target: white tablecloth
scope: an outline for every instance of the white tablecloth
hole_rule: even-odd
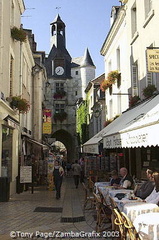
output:
[[[136,217],[136,218],[133,223],[134,225],[134,226],[139,234],[141,239],[144,240],[159,240],[159,213],[155,213],[157,212],[153,213],[148,213],[142,214]]]
[[[110,186],[110,182],[95,182],[95,190],[97,194],[98,192],[98,188],[101,187],[99,188],[104,188],[108,186]]]
[[[159,212],[159,208],[156,204],[141,202],[134,202],[136,203],[132,202],[134,203],[128,203],[123,206],[123,212],[128,216],[131,221],[135,221],[133,220],[139,215],[144,214],[142,213],[147,213],[155,211],[157,211],[157,208]]]
[[[132,203],[136,203],[136,204],[140,202],[142,202],[142,200],[138,198],[137,200],[131,200],[127,198],[123,198],[120,200],[117,198],[115,197],[113,198],[115,202],[116,202],[118,207],[120,210],[121,211],[123,211],[125,204]]]
[[[123,193],[127,195],[128,194],[131,192],[133,192],[133,190],[127,189],[112,189],[114,190],[110,189],[109,191],[109,195],[112,197],[116,197],[114,196],[118,193]]]

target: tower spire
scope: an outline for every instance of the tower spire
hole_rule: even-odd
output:
[[[86,48],[85,52],[81,65],[81,67],[91,66],[95,66],[90,55],[88,48]]]

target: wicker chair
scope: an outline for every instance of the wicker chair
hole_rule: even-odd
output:
[[[101,232],[109,228],[111,226],[109,225],[108,227],[108,223],[110,223],[111,217],[111,213],[112,213],[110,209],[104,204],[102,202],[102,198],[101,200],[100,195],[98,195],[94,193],[93,193],[96,203],[96,209],[97,217],[96,226],[96,230],[97,232]]]
[[[121,240],[125,240],[127,239],[126,236],[126,229],[124,225],[124,220],[120,212],[117,208],[115,208],[113,209],[114,219],[114,223],[116,227],[115,230],[118,230],[120,233],[120,238]]]
[[[84,210],[89,210],[95,208],[95,200],[94,195],[91,194],[89,190],[86,186],[85,183],[82,183],[84,191],[85,191],[84,207]],[[88,208],[85,207],[89,204],[90,204],[90,207]]]
[[[130,240],[140,240],[141,238],[140,239],[139,235],[136,230],[133,224],[124,212],[121,212],[122,218],[123,216],[124,224],[124,225],[126,229],[127,234]]]

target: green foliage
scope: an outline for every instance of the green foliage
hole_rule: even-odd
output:
[[[63,122],[67,117],[67,113],[65,112],[59,112],[54,114],[54,118],[55,122],[58,121]]]
[[[12,98],[11,96],[11,100],[10,104],[12,108],[15,108],[19,110],[19,113],[27,113],[30,109],[30,105],[28,101],[20,96],[13,96]]]
[[[87,116],[88,110],[87,103],[88,102],[84,101],[77,110],[76,120],[77,124],[76,131],[77,131],[79,144],[82,144],[88,140],[88,131]]]
[[[14,26],[11,30],[11,34],[12,38],[16,40],[21,42],[25,42],[26,40],[26,33],[23,29],[15,27]]]
[[[143,94],[145,98],[151,97],[153,94],[157,89],[155,86],[156,85],[151,84],[153,85],[149,84],[148,86],[143,89]]]

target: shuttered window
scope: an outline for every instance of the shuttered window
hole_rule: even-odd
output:
[[[148,16],[150,11],[151,11],[152,7],[152,0],[144,0],[145,16],[145,20]]]
[[[133,96],[137,95],[138,97],[138,66],[137,62],[133,64],[132,67],[132,94]]]
[[[11,97],[13,94],[13,64],[14,60],[11,54],[10,61],[10,92],[9,93]]]

